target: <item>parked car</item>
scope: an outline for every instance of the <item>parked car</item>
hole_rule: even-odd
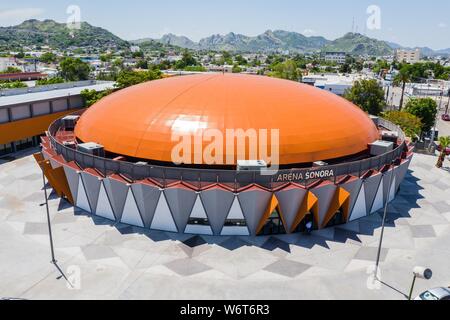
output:
[[[428,301],[432,300],[437,301],[437,300],[444,301],[442,300],[450,301],[450,288],[435,288],[425,292],[418,296],[415,300]]]
[[[449,114],[445,114],[443,115],[442,116],[442,120],[445,121],[450,121],[450,115]]]
[[[450,147],[447,147],[445,151],[446,156],[450,156]],[[442,147],[439,145],[438,145],[437,149],[440,153],[442,151]]]

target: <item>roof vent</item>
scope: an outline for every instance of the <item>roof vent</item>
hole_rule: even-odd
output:
[[[101,145],[91,142],[90,143],[86,143],[80,144],[77,145],[77,151],[95,156],[100,157],[104,157],[105,155],[104,147]]]
[[[265,169],[267,169],[267,164],[265,161],[261,160],[238,160],[238,171],[259,171]]]

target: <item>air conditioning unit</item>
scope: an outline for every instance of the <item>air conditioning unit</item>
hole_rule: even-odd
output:
[[[65,146],[72,149],[76,149],[77,147],[77,145],[75,141],[64,141],[63,144]]]
[[[379,126],[379,117],[370,115],[370,118],[377,127]]]
[[[80,116],[72,115],[70,115],[63,118],[62,117],[63,125],[64,129],[67,131],[73,131],[77,122],[80,118]]]
[[[323,167],[328,166],[328,163],[327,163],[323,161],[317,161],[313,163],[313,167]]]
[[[371,156],[379,156],[387,153],[393,150],[394,148],[394,143],[389,141],[384,141],[378,140],[371,144],[369,144],[369,147]]]
[[[267,164],[265,161],[261,160],[238,160],[238,164],[237,169],[239,171],[259,171],[265,169],[267,169]]]
[[[77,144],[77,151],[95,156],[100,157],[105,157],[105,153],[104,148],[103,146],[95,143],[90,142],[90,143]]]
[[[396,144],[399,138],[399,133],[395,131],[383,131],[381,132],[382,140],[385,141],[392,142]]]

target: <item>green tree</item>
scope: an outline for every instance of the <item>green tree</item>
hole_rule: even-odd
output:
[[[9,66],[10,67],[7,67],[4,71],[0,72],[0,74],[7,74],[22,73],[22,70],[18,68]]]
[[[51,78],[47,78],[35,81],[37,86],[49,85],[63,83],[65,82],[63,78],[59,77],[53,77]]]
[[[376,80],[361,80],[355,82],[352,88],[347,90],[344,95],[345,98],[350,101],[357,105],[363,110],[368,113],[376,116],[380,114],[383,110],[385,106],[384,95],[384,91],[383,89]]]
[[[413,139],[421,134],[422,126],[421,119],[407,112],[403,111],[390,111],[382,113],[382,117],[385,119],[401,127],[407,136],[413,138]]]
[[[400,112],[402,110],[404,102],[404,96],[407,83],[411,82],[412,79],[410,67],[409,65],[404,65],[400,70],[396,77],[395,76],[394,83],[396,85],[401,85],[402,87],[402,91],[400,103],[399,108]]]
[[[12,89],[21,88],[25,88],[28,86],[24,83],[19,81],[14,81],[16,82],[8,82],[0,83],[0,89]]]
[[[404,110],[410,113],[421,119],[423,125],[422,128],[422,132],[426,132],[430,131],[435,124],[438,111],[438,107],[436,102],[430,98],[416,98],[408,101]]]
[[[83,62],[80,58],[77,59],[69,57],[67,57],[60,62],[60,76],[67,81],[80,81],[89,79],[89,76],[91,69],[88,63]]]
[[[240,73],[242,72],[242,68],[237,64],[235,64],[232,69],[232,73]]]
[[[446,147],[447,149],[450,145],[450,136],[446,136],[448,137],[440,137],[439,142],[441,147],[441,151],[436,167],[438,168],[442,168],[445,160],[446,152]]]
[[[182,59],[176,62],[175,64],[175,68],[178,70],[183,70],[187,67],[190,66],[194,66],[198,65],[198,62],[197,61],[190,52],[186,49],[183,53]]]
[[[283,79],[295,81],[299,81],[301,78],[300,73],[299,75],[297,64],[292,60],[288,60],[284,62],[278,63],[273,67],[273,71],[270,74],[270,76]]]
[[[50,52],[46,52],[39,58],[39,62],[40,61],[47,64],[53,63],[57,61],[57,57],[54,53]]]
[[[90,107],[98,101],[105,97],[113,92],[113,90],[107,90],[100,92],[95,91],[97,90],[92,90],[86,89],[82,91],[81,90],[81,95],[83,98],[86,104],[86,106]]]
[[[118,75],[116,82],[116,88],[121,89],[135,85],[145,82],[155,80],[161,78],[161,72],[152,70],[144,71],[121,70]]]

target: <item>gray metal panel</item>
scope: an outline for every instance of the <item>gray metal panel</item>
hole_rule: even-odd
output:
[[[353,210],[359,195],[363,182],[361,179],[357,179],[340,185],[343,189],[350,193],[350,212],[351,214]]]
[[[143,184],[138,183],[132,185],[132,189],[138,206],[144,221],[145,227],[149,228],[153,219],[158,202],[160,197],[161,191],[159,188]]]
[[[11,110],[12,120],[15,121],[30,118],[31,116],[30,109],[29,105],[24,105],[20,106],[12,107]]]
[[[396,181],[395,192],[397,193],[408,171],[411,161],[411,159],[408,159],[404,161],[396,171]]]
[[[387,200],[388,201],[389,194],[391,186],[390,183],[395,185],[395,180],[394,182],[395,174],[395,169],[392,169],[390,170],[384,174],[383,181],[383,196],[384,202],[385,204]],[[391,179],[392,176],[392,181]]]
[[[380,185],[381,181],[383,177],[381,173],[377,173],[364,181],[364,187],[366,198],[367,213],[368,215],[371,213],[371,209],[373,206],[374,201],[377,194],[378,189]]]
[[[9,117],[8,110],[6,109],[0,109],[0,125],[1,123],[5,123],[9,122]]]
[[[185,229],[191,213],[197,196],[196,192],[189,190],[181,188],[172,188],[166,189],[164,191],[169,207],[179,231],[183,232]]]
[[[97,206],[98,196],[99,196],[101,180],[97,177],[85,172],[82,172],[81,174],[86,192],[87,195],[89,200],[90,206],[92,208],[93,212]],[[95,212],[91,213],[95,214]]]
[[[92,213],[93,209],[92,209],[85,191],[84,183],[80,174],[79,176],[78,191],[77,196],[76,207],[80,208],[89,213]]]
[[[154,217],[151,223],[151,229],[172,232],[178,232],[176,225],[169,207],[167,203],[166,198],[163,192],[161,191]]]
[[[112,221],[116,221],[116,219],[110,201],[103,183],[101,183],[100,187],[99,198],[98,196],[97,206],[95,210],[95,214],[98,216],[105,218]]]
[[[107,192],[116,217],[117,221],[121,221],[123,210],[127,196],[128,191],[128,187],[126,183],[107,178],[104,181],[105,188]]]
[[[50,114],[50,103],[48,102],[42,102],[38,103],[32,104],[33,116],[37,116]]]
[[[329,208],[332,200],[335,194],[337,187],[337,186],[333,184],[329,184],[329,185],[320,186],[317,188],[311,190],[311,191],[318,199],[319,222],[320,226],[323,224],[325,218]]]
[[[248,226],[249,230],[252,235],[256,235],[257,229],[260,222],[264,214],[267,209],[272,196],[272,193],[262,190],[251,190],[242,192],[238,195],[239,201]]]
[[[140,227],[144,227],[144,223],[141,214],[137,205],[136,202],[133,192],[131,188],[129,188],[127,199],[126,199],[123,212],[121,219],[121,223],[128,224],[134,226]]]
[[[292,228],[300,208],[302,204],[307,193],[307,190],[299,188],[293,188],[284,190],[275,193],[278,200],[280,208],[282,212],[284,220],[286,224],[285,229],[290,231]]]
[[[200,195],[209,220],[212,228],[215,235],[219,235],[224,225],[225,221],[233,203],[234,197],[234,193],[221,189],[209,189],[211,190],[202,191]]]
[[[63,168],[70,188],[75,204],[77,201],[78,186],[79,180],[79,175],[76,170],[68,166],[63,165]]]
[[[53,112],[56,113],[68,110],[67,99],[59,99],[61,100],[57,100],[53,101],[52,105],[53,109]]]
[[[361,218],[366,216],[367,214],[367,209],[365,191],[364,184],[361,183],[359,193],[356,197],[356,199],[355,203],[350,212],[349,221],[353,221]]]

